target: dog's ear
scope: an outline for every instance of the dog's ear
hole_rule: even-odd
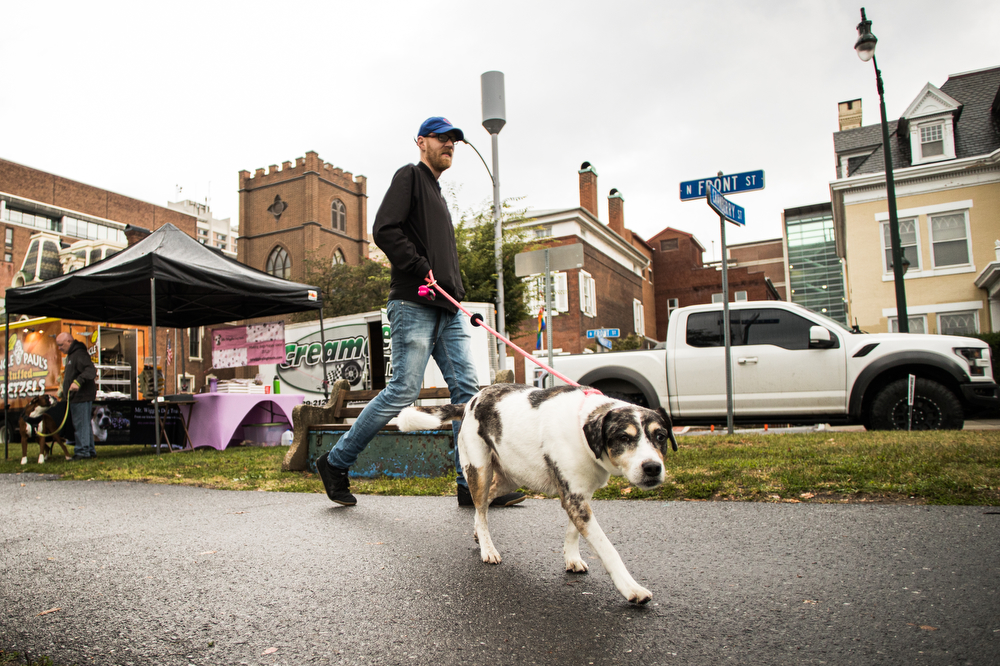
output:
[[[612,405],[608,404],[602,406],[590,413],[587,417],[583,426],[583,431],[590,449],[594,454],[597,459],[601,458],[606,448],[604,432],[604,424],[605,418],[611,410]]]
[[[672,450],[676,452],[678,449],[678,445],[673,433],[673,428],[672,421],[668,413],[664,409],[662,406],[657,410],[664,422],[665,422],[668,436],[672,446]]]

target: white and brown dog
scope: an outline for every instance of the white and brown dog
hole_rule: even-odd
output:
[[[677,449],[669,416],[662,410],[655,411],[601,395],[595,391],[566,386],[544,389],[512,384],[495,384],[483,389],[466,405],[406,408],[399,416],[399,429],[405,431],[431,429],[456,418],[463,421],[458,443],[464,473],[476,507],[475,533],[484,563],[498,564],[502,560],[490,537],[486,513],[491,499],[522,486],[558,496],[569,517],[564,546],[565,570],[582,573],[588,571],[579,551],[579,535],[583,535],[595,550],[618,590],[631,602],[646,604],[653,595],[633,579],[594,516],[589,502],[594,492],[606,484],[612,474],[625,477],[638,488],[653,489],[664,482],[663,459],[669,445]]]
[[[47,413],[56,403],[56,399],[47,394],[42,394],[31,399],[22,411],[19,420],[19,425],[22,453],[21,465],[27,464],[27,454],[28,440],[37,436],[40,452],[38,464],[44,463],[46,456],[50,453],[51,447],[47,442],[47,438],[52,440],[61,446],[67,459],[72,457],[65,444],[65,439],[55,431],[58,426],[52,416]]]

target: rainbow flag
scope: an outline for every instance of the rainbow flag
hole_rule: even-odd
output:
[[[537,317],[537,327],[536,350],[542,349],[542,341],[545,330],[544,308],[540,308]]]

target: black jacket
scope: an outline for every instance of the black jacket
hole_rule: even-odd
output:
[[[62,386],[63,395],[70,403],[89,402],[95,401],[97,388],[96,381],[96,370],[86,346],[78,340],[74,340],[64,360],[64,378]],[[80,387],[74,394],[69,394],[69,388],[75,379]]]
[[[376,215],[373,227],[373,237],[377,246],[384,251],[391,264],[390,299],[403,300],[440,307],[453,313],[458,310],[439,294],[433,302],[417,295],[418,288],[424,284],[428,271],[432,270],[439,285],[459,302],[465,297],[465,291],[462,282],[451,215],[437,180],[423,162],[404,166],[396,172]]]

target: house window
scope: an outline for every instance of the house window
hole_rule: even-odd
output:
[[[341,249],[338,248],[334,253],[332,261],[333,265],[340,265],[346,263],[346,259],[344,254]]]
[[[346,209],[344,204],[338,199],[333,201],[331,206],[332,228],[335,230],[343,232],[346,230]]]
[[[926,316],[914,316],[908,317],[909,327],[909,332],[922,334],[926,333]],[[890,332],[897,333],[899,332],[897,317],[889,317],[889,326]]]
[[[202,360],[202,327],[192,327],[188,329],[188,342],[189,350],[188,354],[189,360]]]
[[[748,299],[746,291],[736,291],[735,294],[735,302],[743,301],[747,301]]]
[[[534,230],[534,238],[538,239],[541,238],[548,238],[552,236],[552,227],[541,227]]]
[[[899,220],[900,243],[905,257],[909,263],[908,271],[920,270],[920,260],[916,219]],[[884,260],[883,270],[885,274],[893,274],[891,242],[889,222],[881,223]]]
[[[969,263],[968,233],[965,212],[930,216],[930,223],[933,264],[935,268],[948,266],[965,265]]]
[[[536,313],[544,307],[545,281],[544,276],[533,276],[525,279],[529,282],[526,292],[526,297],[529,312]],[[552,273],[553,309],[557,312],[568,312],[569,308],[568,301],[567,276],[565,272]]]
[[[5,230],[5,244],[8,248],[13,246],[13,228],[7,227]]]
[[[920,127],[920,132],[921,154],[923,158],[944,155],[943,129],[941,124],[936,124],[927,126]]]
[[[712,293],[712,303],[723,303],[723,294],[722,292]]]
[[[660,250],[665,252],[668,251],[674,251],[678,249],[678,238],[672,238],[670,239],[665,239],[660,241]]]
[[[968,335],[980,333],[977,318],[977,313],[974,311],[966,311],[962,312],[955,312],[938,315],[938,332],[943,335]]]
[[[5,252],[4,257],[4,261],[10,263],[14,262],[13,261],[13,256],[11,252]]]
[[[596,317],[596,284],[594,278],[587,272],[581,270],[579,274],[580,288],[580,307],[582,312],[587,316],[592,317]]]
[[[207,237],[209,233],[208,230],[199,228],[198,231],[198,235],[201,237]]]
[[[285,279],[290,279],[291,275],[291,260],[286,250],[279,246],[272,251],[267,260],[266,265],[265,272],[273,276]]]
[[[633,320],[634,330],[637,335],[641,336],[645,336],[644,310],[642,302],[637,299],[633,299]]]
[[[667,299],[667,317],[669,318],[670,314],[679,307],[679,300],[676,298]]]

